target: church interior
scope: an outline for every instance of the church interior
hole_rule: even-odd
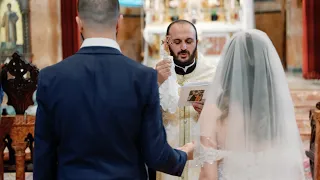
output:
[[[224,46],[231,36],[238,31],[255,28],[264,31],[271,39],[279,55],[286,74],[295,108],[297,125],[305,147],[305,166],[309,179],[320,180],[320,150],[318,146],[320,142],[320,51],[315,50],[320,46],[320,24],[315,22],[320,12],[315,10],[320,8],[319,0],[120,0],[121,12],[124,17],[117,36],[117,40],[123,54],[138,62],[153,68],[160,58],[160,48],[161,40],[165,35],[168,24],[176,19],[186,19],[194,23],[198,30],[199,40],[198,50],[205,58],[217,63]],[[32,180],[33,136],[36,104],[35,95],[38,74],[41,69],[59,62],[77,52],[81,46],[82,40],[75,19],[77,15],[77,0],[0,0],[0,45],[1,81],[5,94],[2,104],[2,116],[0,122],[0,180],[9,180],[14,179],[21,180]],[[15,13],[12,19],[6,18],[8,11]],[[14,28],[8,27],[9,20],[14,22]],[[15,42],[10,41],[10,36],[14,36]],[[28,81],[21,81],[27,77]]]

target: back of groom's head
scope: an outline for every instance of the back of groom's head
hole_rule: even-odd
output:
[[[120,6],[118,0],[78,0],[78,13],[80,18],[83,22],[85,24],[93,28],[106,27],[115,27],[117,24],[119,16],[120,10]]]

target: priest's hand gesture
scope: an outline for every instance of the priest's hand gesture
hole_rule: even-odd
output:
[[[171,66],[171,61],[169,60],[164,60],[160,61],[160,62],[156,64],[156,69],[158,73],[158,83],[161,85],[164,81],[168,79],[171,74],[170,70]]]

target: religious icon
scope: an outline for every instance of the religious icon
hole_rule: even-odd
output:
[[[29,22],[30,17],[29,13],[23,13],[30,11],[29,2],[31,0],[0,0],[0,63],[2,63],[8,59],[11,59],[12,55],[16,52],[20,54],[26,61],[30,61],[32,56],[31,50],[30,39],[30,20]]]
[[[16,24],[19,19],[19,18],[16,12],[12,11],[11,7],[12,7],[11,3],[8,3],[7,6],[7,10],[4,14],[2,18],[2,20],[1,27],[4,28],[5,32],[5,40],[6,48],[10,49],[15,48],[17,41],[17,31]]]
[[[188,102],[201,102],[203,98],[205,90],[191,90],[189,93]]]

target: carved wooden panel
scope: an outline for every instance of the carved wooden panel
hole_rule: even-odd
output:
[[[14,117],[10,117],[12,118],[1,119],[0,122],[0,180],[3,180],[4,178],[3,174],[4,172],[4,165],[3,152],[5,147],[4,138],[7,134],[9,134],[11,127],[12,129],[13,121]]]
[[[139,17],[124,17],[123,21],[122,22],[123,28],[120,28],[118,34],[117,38],[117,42],[119,43],[122,53],[127,56],[136,61],[141,62],[142,60],[141,54],[142,50],[142,43],[141,22],[141,18]]]
[[[1,74],[1,79],[2,85],[4,90],[8,96],[8,105],[12,105],[15,109],[17,114],[23,114],[28,107],[33,104],[32,96],[37,87],[37,83],[39,71],[37,67],[22,59],[18,53],[14,53],[12,56],[12,60],[7,64],[4,65]]]
[[[10,139],[11,142],[7,143],[10,147],[14,153],[14,157],[9,157],[14,160],[16,175],[16,179],[23,180],[25,179],[25,173],[26,159],[26,155],[25,150],[29,147],[31,152],[30,152],[29,156],[31,156],[31,163],[32,161],[32,157],[33,149],[35,116],[30,116],[18,115],[16,116],[3,116],[1,119],[0,130],[6,129],[6,131],[1,131],[0,135],[0,141],[2,144],[0,144],[1,149],[0,154],[0,180],[3,180],[3,162],[2,155],[4,147],[4,143],[3,143],[5,138]]]
[[[320,146],[319,148],[320,142],[320,102],[318,103],[317,104],[317,108],[314,113],[314,119],[316,122],[316,130],[315,147],[315,155],[314,172],[314,180],[320,180]]]
[[[283,13],[278,12],[280,13],[271,13],[255,14],[255,16],[256,28],[263,31],[268,35],[276,49],[284,67],[286,69],[285,52],[284,46],[285,42],[285,24],[285,19]]]
[[[283,0],[254,0],[255,4],[255,11],[257,12],[261,12],[259,13],[264,12],[262,13],[268,12],[272,12],[281,11],[281,4]]]

